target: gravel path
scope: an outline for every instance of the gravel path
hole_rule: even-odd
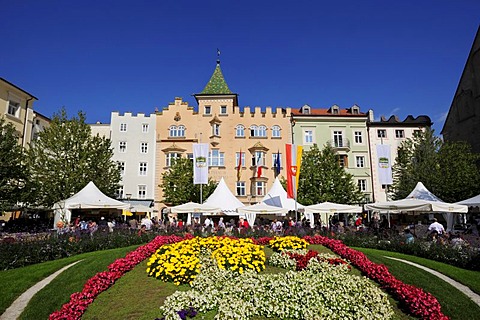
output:
[[[30,288],[17,298],[7,310],[0,316],[0,320],[13,320],[18,318],[25,308],[33,296],[47,285],[55,278],[64,271],[69,268],[73,266],[83,260],[80,260],[66,266],[52,274],[46,278],[42,280]]]
[[[474,292],[468,287],[448,277],[441,273],[426,267],[413,262],[397,258],[392,257],[384,256],[386,258],[398,261],[414,266],[430,273],[438,277],[456,288],[466,295],[472,300],[480,307],[480,296]]]

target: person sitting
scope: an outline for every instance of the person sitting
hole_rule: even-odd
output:
[[[414,237],[409,228],[408,228],[404,230],[405,242],[406,244],[410,244],[414,242]]]
[[[142,224],[141,227],[138,232],[138,236],[141,236],[147,233],[146,227],[147,226]]]

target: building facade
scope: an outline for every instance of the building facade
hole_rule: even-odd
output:
[[[2,78],[0,78],[0,116],[4,117],[8,123],[11,123],[15,129],[19,140],[19,144],[27,148],[32,138],[32,130],[34,126],[34,116],[33,107],[34,101],[38,100],[37,98],[21,88]]]
[[[260,201],[274,182],[275,175],[274,168],[274,161],[279,155],[281,166],[280,176],[284,175],[285,143],[290,142],[291,133],[290,128],[290,108],[254,107],[246,106],[242,108],[238,106],[238,95],[230,90],[225,80],[220,67],[220,62],[218,61],[212,77],[203,90],[194,96],[197,102],[197,107],[191,106],[181,98],[177,98],[166,107],[156,113],[156,155],[156,190],[155,195],[156,209],[161,210],[164,206],[162,189],[157,186],[161,184],[162,174],[171,166],[173,158],[184,157],[193,158],[193,143],[208,143],[210,152],[208,161],[210,178],[215,181],[219,181],[223,177],[230,190],[241,201],[245,204],[252,204]],[[240,161],[240,170],[237,169]]]
[[[369,119],[367,123],[368,139],[370,145],[371,157],[370,155],[371,162],[372,184],[373,202],[392,200],[388,198],[388,185],[380,182],[379,168],[380,168],[379,156],[377,150],[379,145],[387,145],[390,150],[390,160],[389,167],[393,166],[398,153],[398,148],[404,140],[413,138],[414,134],[432,126],[431,120],[428,116],[422,115],[415,118],[410,114],[402,122],[395,116],[391,116],[388,120],[383,117],[378,121],[374,120],[373,111],[369,111]]]
[[[467,141],[471,146],[473,152],[480,153],[480,136],[479,132],[480,124],[480,26],[476,34],[474,41],[457,88],[448,114],[441,132],[445,141]]]
[[[347,109],[343,109],[336,105],[334,105],[328,109],[314,109],[308,105],[304,105],[298,110],[292,110],[293,140],[295,144],[302,145],[306,151],[315,144],[321,149],[326,145],[330,145],[334,150],[338,157],[340,165],[349,173],[353,175],[355,183],[364,194],[365,202],[370,202],[372,198],[372,184],[370,164],[370,157],[369,146],[367,136],[367,126],[368,114],[360,111],[359,106],[355,105]]]

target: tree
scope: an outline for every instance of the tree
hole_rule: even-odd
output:
[[[24,161],[24,153],[23,149],[18,143],[18,135],[14,127],[11,123],[7,123],[3,117],[0,120],[0,212],[9,209],[18,202],[22,200],[22,196],[25,186],[27,178]]]
[[[398,149],[398,155],[393,170],[394,181],[392,193],[394,199],[403,199],[410,193],[420,180],[430,191],[444,201],[449,202],[456,202],[474,196],[480,192],[480,173],[476,164],[479,159],[478,155],[472,153],[469,145],[464,142],[443,142],[440,138],[435,136],[433,129],[429,129],[414,135],[413,138],[405,140]]]
[[[35,183],[36,204],[48,207],[61,200],[69,197],[83,188],[89,181],[93,181],[101,191],[110,196],[114,196],[120,182],[120,171],[118,166],[112,159],[113,153],[110,140],[99,136],[92,136],[90,127],[85,122],[85,114],[79,111],[77,117],[68,118],[66,111],[63,107],[59,114],[54,115],[49,127],[39,134],[39,138],[28,151],[28,164],[30,173]]]
[[[193,184],[193,161],[187,158],[176,158],[169,170],[163,173],[162,178],[162,182],[159,186],[163,189],[163,195],[164,197],[163,202],[173,205],[178,205],[192,201],[193,202],[200,202],[200,185]],[[209,179],[207,184],[202,186],[202,197],[204,201],[216,188],[216,183]]]
[[[326,146],[320,151],[318,145],[314,145],[309,151],[304,151],[303,156],[299,180],[298,195],[298,201],[303,204],[309,205],[327,201],[331,202],[347,204],[356,204],[362,202],[364,198],[362,193],[355,184],[353,180],[353,176],[345,171],[340,165],[334,151],[330,146]]]

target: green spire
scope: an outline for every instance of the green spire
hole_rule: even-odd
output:
[[[220,67],[219,61],[217,61],[217,65],[212,76],[207,84],[201,93],[202,94],[230,94],[232,93],[228,87],[228,86],[225,80]]]

